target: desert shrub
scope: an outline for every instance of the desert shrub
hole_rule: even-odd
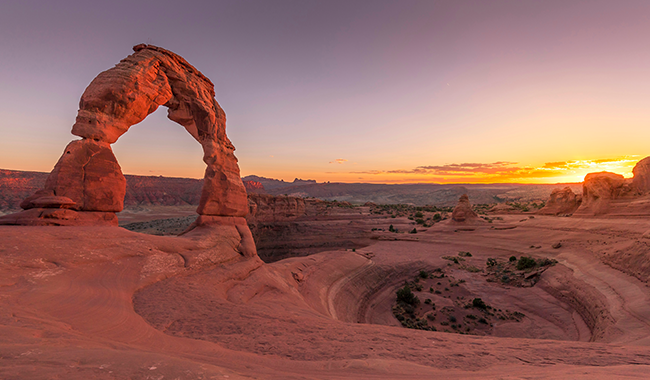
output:
[[[432,300],[427,298],[424,303],[427,304],[432,304]]]
[[[416,234],[417,233],[417,229],[416,228],[412,228],[414,229],[409,232],[412,234]]]
[[[424,270],[420,270],[419,273],[419,277],[423,279],[427,279],[429,277],[429,273],[428,272]]]
[[[533,268],[537,265],[536,261],[532,258],[530,257],[522,256],[518,261],[516,266],[518,270],[522,270],[526,269]]]
[[[484,309],[484,310],[487,309],[487,306],[484,301],[480,298],[474,298],[472,302],[472,306],[477,308]]]
[[[514,255],[509,258],[509,262],[513,262],[517,261],[516,255],[515,257]]]
[[[481,318],[477,321],[480,323],[485,324],[487,325],[488,323],[485,318]]]
[[[543,258],[538,260],[537,263],[540,266],[548,266],[553,265],[557,263],[557,260],[547,258]]]
[[[423,225],[425,224],[425,220],[421,218],[417,218],[416,220],[415,218],[415,222],[418,224]]]
[[[414,287],[416,291],[422,291],[423,287],[421,284],[416,284]]]
[[[389,232],[396,232],[396,230],[395,230],[393,225],[391,224],[389,227]]]
[[[403,303],[409,305],[416,305],[420,302],[417,296],[414,295],[408,285],[406,285],[402,288],[398,289],[396,293],[398,302]]]
[[[415,213],[415,217],[417,218],[421,218],[425,215],[421,212],[419,211]]]
[[[471,273],[476,273],[481,271],[480,269],[474,266],[469,266],[464,269]]]
[[[440,221],[442,218],[440,213],[436,213],[435,215],[434,213],[433,220],[436,221]]]
[[[478,319],[477,318],[474,314],[468,314],[466,317],[466,318],[474,320]]]
[[[460,251],[458,254],[458,256],[463,257],[472,257],[472,254],[470,252],[464,251]]]
[[[486,264],[489,268],[490,267],[497,265],[497,263],[496,259],[492,258],[488,258],[486,262]]]
[[[450,322],[455,323],[457,320],[455,316],[453,315],[451,315],[448,317]]]

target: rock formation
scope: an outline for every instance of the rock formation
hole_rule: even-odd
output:
[[[612,201],[617,199],[622,196],[630,195],[631,191],[631,187],[626,182],[623,176],[619,174],[608,172],[599,172],[597,173],[590,173],[586,175],[583,185],[582,203],[576,212],[577,215],[602,215],[608,213]]]
[[[454,209],[452,213],[452,220],[456,222],[469,222],[478,219],[478,215],[472,210],[467,194],[463,194],[459,199],[458,203]]]
[[[84,91],[79,104],[79,109],[72,133],[83,138],[69,144],[47,180],[44,188],[26,199],[20,206],[27,210],[37,209],[24,215],[0,219],[1,224],[74,224],[71,220],[86,219],[79,213],[112,213],[114,217],[103,215],[97,220],[110,220],[110,224],[117,224],[113,214],[122,210],[126,183],[110,146],[133,125],[138,123],[162,105],[168,107],[168,117],[180,124],[202,145],[204,153],[203,161],[207,164],[201,196],[197,212],[207,218],[200,218],[204,223],[213,220],[217,224],[224,217],[244,217],[248,211],[246,191],[239,175],[239,169],[232,144],[225,134],[226,118],[224,112],[216,101],[214,87],[211,81],[181,57],[167,50],[149,45],[141,44],[132,48],[135,52],[110,69],[99,74]],[[67,210],[65,222],[58,223],[56,215],[45,218],[45,210],[62,207],[61,201],[48,202],[53,196],[69,198],[73,204],[63,202]],[[39,221],[25,221],[36,216]]]
[[[633,173],[634,175],[632,183],[634,189],[640,194],[645,194],[650,192],[650,157],[646,157],[638,162],[633,169]]]
[[[553,190],[548,201],[544,207],[538,211],[538,214],[545,215],[572,215],[578,208],[582,201],[582,196],[574,193],[569,186],[562,189],[558,188]]]
[[[266,192],[264,186],[259,182],[250,180],[248,181],[244,180],[243,183],[247,192],[248,193],[265,194]]]
[[[247,216],[248,223],[259,222],[279,222],[290,221],[304,215],[306,211],[306,204],[303,198],[284,196],[276,196],[261,194],[256,194],[252,193],[248,195],[249,212]]]

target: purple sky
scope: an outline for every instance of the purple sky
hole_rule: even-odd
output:
[[[412,170],[416,168],[469,163],[512,163],[513,167],[538,168],[549,162],[590,162],[601,159],[643,158],[650,153],[650,1],[202,1],[3,1],[0,9],[0,168],[50,171],[66,145],[73,137],[70,133],[82,92],[95,76],[132,52],[130,47],[144,41],[179,53],[215,83],[217,99],[228,115],[227,133],[235,145],[243,175],[254,174],[290,180],[297,177],[336,181],[383,182],[450,180]],[[168,120],[163,107],[139,125],[134,126],[113,147],[125,173],[203,177],[200,146],[181,127]]]

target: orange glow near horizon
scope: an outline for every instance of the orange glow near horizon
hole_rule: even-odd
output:
[[[466,183],[470,184],[491,183],[518,183],[537,184],[570,183],[582,182],[587,174],[605,171],[620,174],[627,178],[633,177],[632,170],[641,157],[637,156],[624,156],[605,159],[589,159],[553,162],[549,162],[539,165],[521,165],[515,162],[474,163],[452,164],[436,166],[421,166],[410,169],[328,172],[320,173],[270,173],[266,175],[259,173],[257,175],[291,181],[295,178],[308,179],[313,179],[319,182],[354,182],[395,184],[406,183],[439,183],[443,184]]]

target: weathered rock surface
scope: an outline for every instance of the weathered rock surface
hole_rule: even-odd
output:
[[[459,199],[457,206],[454,209],[452,213],[452,220],[456,222],[467,222],[479,219],[478,218],[478,215],[473,211],[467,195],[463,194]]]
[[[582,196],[574,193],[570,187],[566,187],[564,188],[558,188],[552,191],[549,201],[547,201],[546,206],[539,210],[537,214],[546,215],[572,215],[578,208],[582,201]]]
[[[299,217],[305,215],[306,209],[306,204],[303,198],[284,196],[276,196],[261,194],[256,194],[252,193],[248,195],[249,212],[247,216],[247,220],[252,223],[257,222],[263,222],[261,223],[288,221],[294,220]]]
[[[36,207],[47,207],[48,199],[54,196],[69,198],[75,204],[68,207],[80,211],[118,212],[123,209],[123,202],[126,190],[126,181],[109,144],[88,139],[72,141],[67,147],[46,181],[44,189],[38,191],[33,195],[25,199],[21,204],[22,209],[28,209]]]
[[[239,175],[239,169],[232,144],[225,134],[226,118],[224,112],[216,101],[213,83],[181,57],[162,48],[142,44],[134,47],[135,53],[124,59],[113,68],[99,74],[86,89],[81,98],[78,114],[71,132],[84,139],[71,142],[45,183],[45,187],[26,199],[20,206],[27,210],[43,204],[42,197],[61,196],[69,198],[75,203],[70,208],[81,211],[104,212],[118,212],[122,210],[126,188],[126,181],[112,152],[110,146],[133,125],[140,122],[161,105],[168,107],[168,117],[180,124],[202,145],[204,153],[203,160],[207,165],[197,212],[202,215],[244,217],[248,211],[246,190]],[[24,218],[0,219],[0,223],[19,220]]]
[[[631,194],[632,190],[630,185],[626,181],[622,175],[609,172],[599,172],[597,173],[590,173],[586,175],[583,184],[583,189],[582,202],[576,213],[580,215],[600,215],[607,214],[610,210],[610,203],[619,198]]]
[[[265,194],[266,192],[264,187],[262,183],[256,181],[248,180],[243,180],[243,183],[248,194],[252,193]]]
[[[650,192],[650,157],[646,157],[638,162],[633,169],[633,173],[634,175],[633,179],[632,184],[635,190],[640,194],[645,194]]]

